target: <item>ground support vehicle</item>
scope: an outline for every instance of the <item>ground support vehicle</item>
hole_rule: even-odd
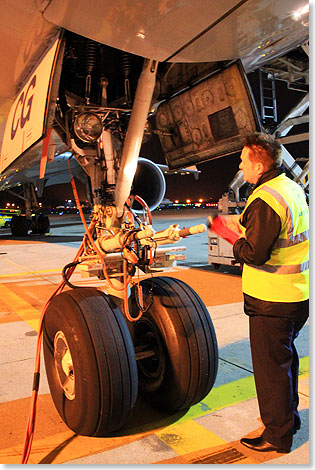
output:
[[[21,212],[20,210],[16,210],[10,209],[4,208],[6,209],[0,209],[0,227],[2,227],[6,228],[10,227],[13,216],[19,216]]]

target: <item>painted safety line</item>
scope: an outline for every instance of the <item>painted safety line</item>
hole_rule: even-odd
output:
[[[45,274],[53,273],[60,274],[61,276],[62,271],[61,267],[60,269],[50,269],[33,271],[29,271],[14,273],[4,274],[0,274],[0,278],[23,277],[24,277],[32,275]],[[179,270],[185,270],[186,267],[176,267],[176,270],[174,269],[168,271],[168,273],[171,272],[175,272]],[[10,262],[10,264],[15,264],[13,265],[20,267],[15,263],[11,261],[6,260],[6,262]],[[25,269],[22,266],[21,269]]]
[[[184,455],[207,448],[225,444],[226,442],[218,436],[201,425],[192,420],[182,423],[170,426],[154,433],[161,440],[175,451],[179,455]]]
[[[0,275],[0,278],[17,277],[25,277],[31,275],[43,274],[48,273],[57,273],[61,274],[61,269],[52,269],[48,270],[44,270],[32,271],[27,271],[19,273],[3,274]]]
[[[16,294],[10,289],[3,284],[0,284],[1,300],[12,310],[24,321],[31,326],[34,330],[38,331],[39,325],[40,310],[36,308],[26,301],[23,298]]]

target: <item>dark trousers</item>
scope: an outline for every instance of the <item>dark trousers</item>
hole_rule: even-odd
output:
[[[307,317],[300,321],[295,321],[291,319],[258,315],[254,315],[249,318],[251,351],[258,402],[262,421],[265,426],[263,437],[266,441],[277,446],[286,448],[291,447],[294,429],[300,426],[300,417],[297,409],[299,400],[298,395],[298,380],[299,358],[293,342],[306,321]]]

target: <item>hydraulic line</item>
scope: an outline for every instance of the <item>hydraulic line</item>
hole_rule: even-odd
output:
[[[67,286],[73,289],[80,287],[71,283],[70,282],[67,277],[67,272],[70,268],[75,267],[81,262],[77,261],[76,262],[72,262],[68,264],[63,268],[62,272],[62,276]]]
[[[98,255],[103,267],[103,272],[106,280],[110,286],[114,289],[118,291],[123,291],[124,307],[124,312],[127,319],[132,322],[137,321],[142,316],[142,312],[140,308],[139,315],[135,318],[132,317],[129,312],[128,297],[128,285],[130,281],[130,276],[128,276],[127,267],[127,260],[123,258],[123,284],[121,288],[113,285],[108,275],[106,265],[102,254],[94,242],[93,238],[90,233],[87,229],[86,221],[85,221],[81,205],[79,200],[78,195],[73,177],[71,172],[70,163],[70,158],[68,162],[69,171],[71,176],[71,181],[73,192],[76,202],[83,224],[86,228],[86,232],[93,247]],[[138,283],[138,289],[141,289],[140,285]]]
[[[71,184],[73,189],[73,193],[75,198],[76,204],[80,214],[82,222],[84,226],[90,242],[93,248],[97,254],[102,265],[103,272],[104,276],[110,287],[118,291],[123,291],[127,286],[124,285],[121,287],[114,286],[109,277],[107,270],[106,264],[104,260],[103,256],[99,249],[96,245],[93,239],[92,235],[88,230],[88,228],[85,220],[80,202],[78,196],[74,180],[71,171],[69,162],[71,161],[69,160],[68,160],[70,175],[71,173]],[[127,278],[127,285],[128,283],[129,282]]]

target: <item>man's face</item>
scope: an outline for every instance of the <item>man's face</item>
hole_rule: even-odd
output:
[[[258,180],[262,173],[261,169],[261,165],[260,165],[256,162],[252,162],[249,157],[250,152],[250,148],[245,146],[242,151],[241,156],[241,162],[239,166],[240,170],[244,171],[243,172],[243,176],[244,180],[250,183],[256,184]]]

